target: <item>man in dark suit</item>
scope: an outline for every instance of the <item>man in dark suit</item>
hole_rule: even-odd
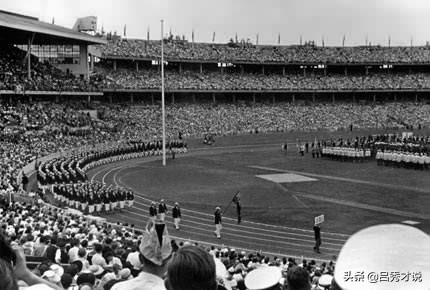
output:
[[[320,253],[319,246],[320,248],[321,243],[321,239],[320,228],[319,224],[314,224],[313,229],[314,230],[315,242],[314,250],[316,253]]]
[[[149,212],[150,218],[151,220],[155,220],[156,219],[157,211],[155,204],[155,202],[151,202],[151,207],[150,205]]]
[[[240,224],[241,220],[241,211],[240,196],[238,192],[234,197],[232,201],[236,204],[237,218],[237,223]]]

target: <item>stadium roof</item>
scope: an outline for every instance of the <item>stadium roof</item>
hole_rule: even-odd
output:
[[[45,44],[85,44],[89,45],[94,44],[106,44],[106,40],[83,33],[75,31],[71,29],[56,25],[40,21],[36,18],[13,13],[11,12],[0,10],[0,41],[4,41],[15,44],[28,44],[28,39],[33,39],[32,44],[38,45]]]

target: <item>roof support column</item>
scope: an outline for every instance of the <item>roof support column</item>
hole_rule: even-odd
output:
[[[252,96],[253,100],[253,104],[257,103],[256,102],[256,97],[254,92]]]
[[[265,69],[263,64],[262,66],[262,73],[264,76],[265,73]]]
[[[282,67],[282,75],[285,76],[285,67]]]
[[[175,97],[174,92],[172,92],[171,99],[171,103],[174,104],[175,104]]]
[[[419,94],[415,93],[415,101],[417,104],[418,100],[418,95]]]
[[[235,103],[236,103],[236,97],[233,93],[232,98],[232,102]]]
[[[179,63],[179,67],[178,67],[180,75],[182,72],[182,65],[183,64]]]
[[[153,106],[155,102],[154,98],[154,94],[152,93],[151,93],[151,101]]]
[[[395,93],[393,98],[395,102],[397,101],[397,97]]]
[[[295,104],[295,94],[293,94],[292,97],[292,103]]]
[[[133,104],[134,102],[134,95],[132,92],[130,95],[130,103]]]
[[[117,69],[117,63],[115,59],[113,62],[113,70],[116,71]]]
[[[316,100],[315,95],[315,93],[312,94],[312,100],[314,104],[315,102],[315,98]]]
[[[273,104],[277,103],[276,102],[276,96],[274,95],[273,94],[272,99]]]
[[[193,92],[192,97],[193,103],[196,103],[196,97],[194,93]]]
[[[376,94],[373,94],[373,103],[376,103]]]
[[[201,62],[200,65],[200,74],[203,74],[203,67]]]
[[[216,103],[216,98],[215,93],[212,93],[212,99],[213,103]]]
[[[332,93],[332,102],[334,105],[335,101],[335,95],[336,94]]]
[[[139,72],[139,64],[140,63],[136,62],[136,72]]]
[[[344,71],[344,75],[347,76],[348,72],[347,73],[347,68],[345,65]]]

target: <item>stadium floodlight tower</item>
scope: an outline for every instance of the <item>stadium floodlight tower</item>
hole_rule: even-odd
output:
[[[161,23],[161,92],[162,112],[162,165],[165,166],[166,164],[166,141],[165,122],[165,104],[164,83],[164,54],[163,25],[164,21],[162,18]]]

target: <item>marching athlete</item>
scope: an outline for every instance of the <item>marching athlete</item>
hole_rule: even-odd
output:
[[[157,211],[156,207],[155,202],[151,202],[151,204],[149,210],[150,219],[155,221],[157,215]]]
[[[237,218],[237,223],[240,224],[241,222],[241,210],[240,197],[240,193],[238,192],[234,197],[232,201],[236,204]]]
[[[214,215],[215,223],[215,232],[214,232],[217,238],[220,239],[221,237],[222,222],[221,219],[221,209],[220,207],[216,207]]]
[[[175,205],[172,210],[172,216],[174,221],[174,225],[176,230],[179,230],[180,228],[179,224],[181,219],[181,211],[178,202],[175,202]]]
[[[160,220],[164,221],[165,219],[165,214],[166,214],[168,210],[167,211],[167,206],[165,202],[164,203],[164,199],[162,199],[161,198],[160,203],[158,207],[158,211],[160,218]]]

